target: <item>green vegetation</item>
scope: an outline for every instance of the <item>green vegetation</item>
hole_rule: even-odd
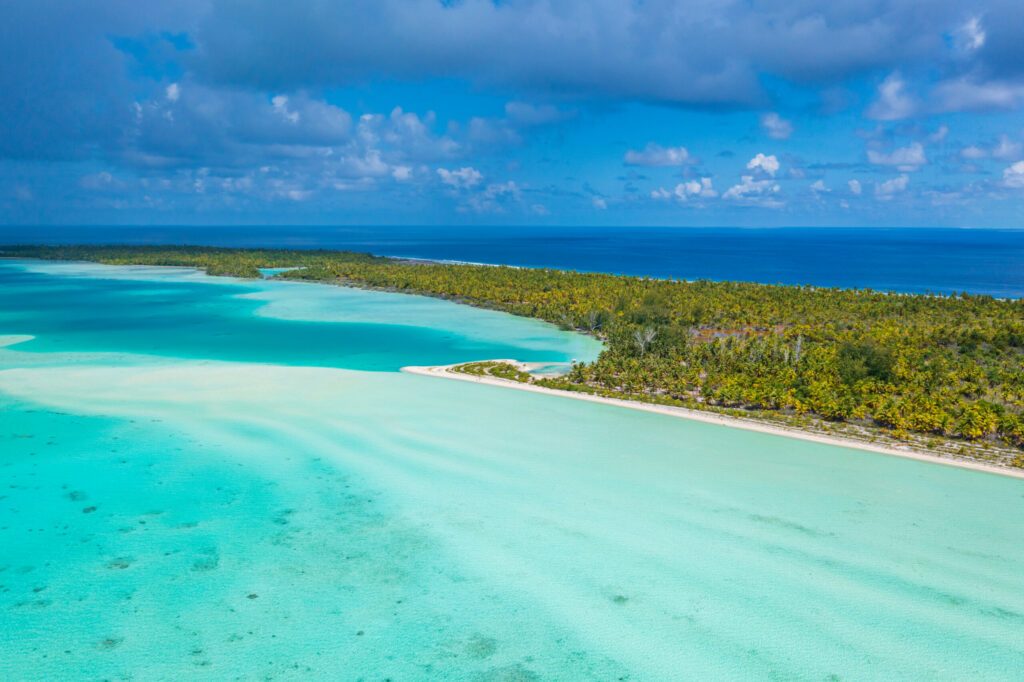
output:
[[[899,436],[914,433],[1024,446],[1024,303],[974,295],[942,296],[901,295],[881,292],[702,281],[686,282],[538,269],[407,262],[347,252],[213,249],[193,247],[6,247],[0,253],[11,256],[82,260],[106,263],[197,266],[213,274],[255,277],[260,267],[298,267],[280,278],[323,281],[437,296],[548,321],[604,338],[607,348],[596,362],[576,365],[568,376],[537,383],[608,395],[714,409],[733,408],[882,427]]]
[[[530,373],[518,369],[513,363],[498,361],[485,361],[462,364],[451,367],[452,371],[479,376],[490,376],[525,383],[531,383],[532,379]]]

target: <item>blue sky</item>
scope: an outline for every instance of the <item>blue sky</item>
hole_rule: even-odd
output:
[[[238,0],[127,1],[14,0],[0,5],[0,220],[5,224],[233,223],[347,224],[865,225],[1024,227],[1024,4],[1018,0],[971,2],[884,0],[785,1],[415,0],[258,2]]]

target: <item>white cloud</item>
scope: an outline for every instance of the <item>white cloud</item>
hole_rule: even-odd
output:
[[[792,123],[780,117],[778,113],[770,112],[761,116],[761,124],[763,128],[769,136],[774,139],[785,139],[789,138],[793,131]]]
[[[342,175],[352,178],[369,178],[386,176],[390,171],[390,166],[383,160],[381,151],[376,149],[368,149],[362,154],[350,154],[339,159],[336,169]]]
[[[780,164],[776,156],[772,155],[767,155],[759,153],[749,161],[745,167],[749,170],[760,170],[773,177],[779,169]]]
[[[978,81],[966,76],[941,83],[935,88],[932,94],[935,100],[935,108],[941,111],[961,111],[1003,109],[1014,109],[1024,98],[1024,85],[1015,82],[999,81]]]
[[[712,179],[708,177],[691,180],[677,184],[674,189],[670,191],[662,187],[652,191],[650,197],[656,200],[668,200],[674,197],[679,201],[687,201],[690,197],[711,198],[718,196],[718,192],[714,189]]]
[[[357,132],[364,145],[373,146],[383,143],[401,153],[405,160],[429,161],[456,156],[463,150],[460,144],[447,135],[437,135],[431,130],[436,123],[436,115],[432,111],[420,116],[413,112],[407,112],[396,106],[386,116],[382,114],[365,114],[361,117]]]
[[[916,101],[906,92],[906,85],[899,72],[893,72],[879,85],[877,99],[867,110],[866,115],[870,118],[878,120],[899,120],[913,115],[917,109]]]
[[[1006,187],[1015,188],[1024,188],[1024,161],[1019,161],[1006,168],[1003,172],[1003,183]]]
[[[922,144],[915,142],[907,147],[898,148],[887,154],[874,150],[868,150],[867,155],[871,164],[896,166],[900,171],[911,172],[928,162]]]
[[[949,131],[949,127],[946,125],[941,125],[937,130],[928,137],[928,141],[933,144],[941,142],[945,140],[948,135]]]
[[[331,183],[331,187],[337,191],[350,192],[354,192],[367,191],[373,189],[376,185],[373,178],[365,177],[366,178],[348,179],[339,179]]]
[[[905,191],[909,182],[909,177],[905,174],[875,185],[875,194],[878,199],[883,200],[891,199],[894,195]]]
[[[412,170],[411,166],[399,165],[393,167],[391,172],[392,176],[395,180],[400,182],[409,180],[412,176]]]
[[[772,195],[777,194],[780,190],[779,184],[769,179],[756,180],[750,175],[741,176],[741,182],[731,187],[722,195],[724,199],[739,200],[751,200],[770,206],[782,205],[781,203],[768,198]]]
[[[677,184],[673,192],[675,196],[683,200],[684,200],[691,195],[699,194],[701,187],[700,183],[694,179],[686,182]]]
[[[994,158],[1005,160],[1021,156],[1022,151],[1022,144],[1012,141],[1008,136],[1002,135],[997,145],[993,148],[991,153]]]
[[[993,43],[996,29],[1006,31],[1003,46],[1018,37],[1012,24],[1018,0],[950,1],[879,0],[875,2],[740,2],[736,0],[695,2],[598,0],[493,1],[381,0],[374,2],[316,3],[317,12],[296,12],[283,22],[279,13],[247,11],[248,3],[217,3],[216,22],[200,21],[201,64],[221,82],[252,87],[274,82],[316,85],[330,90],[383,77],[411,83],[452,76],[489,89],[561,93],[587,100],[655,102],[683,106],[749,105],[770,95],[773,82],[811,82],[842,86],[870,70],[896,64],[942,72],[950,52],[941,35],[954,33],[970,16],[969,5],[984,7]],[[317,59],[288,59],[276,48],[300,34],[305,55],[320,55]],[[977,42],[976,31],[959,29],[968,45]]]
[[[973,145],[962,149],[960,153],[963,158],[973,160],[984,158],[988,156],[988,151],[978,146]]]
[[[445,168],[438,168],[437,172],[444,184],[451,186],[457,189],[468,189],[474,187],[482,181],[483,175],[474,168],[466,166],[456,170],[449,170]]]
[[[167,100],[171,102],[176,102],[180,97],[181,92],[180,87],[178,83],[172,83],[166,87],[165,92]]]
[[[607,210],[607,203],[605,198],[601,197],[593,197],[592,204],[595,209],[602,210]]]
[[[508,204],[520,202],[522,196],[520,187],[513,181],[509,181],[502,183],[491,183],[482,191],[477,194],[472,195],[467,199],[465,207],[460,210],[467,208],[479,213],[502,213]]]
[[[288,108],[289,98],[283,95],[276,95],[271,100],[273,110],[285,120],[292,124],[297,124],[301,117],[298,111],[293,111]]]
[[[628,150],[625,155],[624,160],[626,164],[640,166],[679,166],[685,164],[689,158],[688,150],[684,147],[663,147],[654,143],[650,143],[642,150]]]
[[[686,185],[686,189],[689,195],[694,196],[698,196],[704,198],[712,198],[718,195],[717,191],[714,189],[712,179],[708,177],[700,178],[699,185],[696,180],[689,181]],[[679,186],[676,186],[676,191],[678,194]]]
[[[815,193],[826,193],[831,192],[831,189],[826,186],[823,180],[819,179],[810,185],[810,189]]]
[[[862,187],[860,182],[856,179],[852,179],[847,182],[850,192],[855,195],[860,195],[862,192]]]
[[[962,52],[969,53],[973,52],[984,46],[987,38],[986,33],[981,23],[980,17],[975,16],[970,18],[966,21],[953,32],[956,48]]]
[[[314,193],[311,189],[304,187],[301,180],[296,179],[274,178],[267,181],[264,191],[273,198],[284,199],[295,202],[305,201],[312,197]]]
[[[964,159],[975,160],[991,157],[996,159],[1005,160],[1019,158],[1024,150],[1024,145],[1011,139],[1006,135],[1001,135],[997,143],[990,148],[974,145],[963,148],[959,153]]]

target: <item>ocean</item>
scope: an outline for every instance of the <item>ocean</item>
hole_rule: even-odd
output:
[[[556,397],[401,373],[400,366],[505,357],[553,362],[594,357],[598,342],[539,322],[433,299],[302,283],[214,278],[188,270],[2,260],[0,272],[0,679],[661,680],[696,679],[1015,679],[1024,668],[1023,492],[1018,479]]]
[[[667,278],[729,280],[943,294],[965,292],[1011,298],[1024,297],[1024,230],[901,228],[715,228],[579,227],[371,227],[248,226],[170,227],[165,226],[69,227],[0,227],[0,243],[78,243],[195,244],[223,246],[350,249],[383,255],[534,267],[548,267]]]

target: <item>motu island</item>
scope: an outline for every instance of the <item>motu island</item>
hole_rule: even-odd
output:
[[[550,388],[754,418],[788,427],[893,445],[905,444],[937,455],[1024,469],[1024,302],[974,295],[941,296],[728,282],[664,280],[566,271],[412,261],[349,252],[227,249],[201,247],[19,246],[2,248],[2,255],[28,258],[93,261],[101,263],[197,267],[211,274],[251,278],[270,268],[278,278],[331,283],[435,296],[539,319],[599,337],[607,346],[595,362],[574,364],[563,376],[535,377],[505,365],[469,366],[469,371]]]

